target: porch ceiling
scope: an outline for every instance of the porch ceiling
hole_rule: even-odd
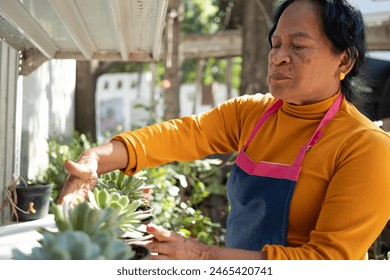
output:
[[[29,53],[38,53],[46,59],[60,58],[65,59],[89,60],[93,59],[102,60],[129,61],[150,61],[158,59],[160,49],[162,33],[169,0],[1,0],[0,11],[0,38],[17,50]]]

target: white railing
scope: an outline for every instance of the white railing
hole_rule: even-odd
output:
[[[5,198],[5,192],[13,174],[19,173],[20,165],[21,124],[21,94],[17,89],[19,62],[19,55],[18,51],[9,46],[4,42],[0,40],[0,207]],[[0,226],[10,222],[10,212],[8,206],[5,210],[0,212]]]

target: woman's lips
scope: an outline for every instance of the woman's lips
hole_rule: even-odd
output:
[[[290,77],[280,74],[273,74],[272,76],[271,74],[271,79],[274,80],[279,81],[291,79]]]

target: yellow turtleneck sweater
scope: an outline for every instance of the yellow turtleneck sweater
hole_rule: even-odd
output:
[[[356,108],[344,99],[339,112],[323,130],[323,135],[319,142],[307,152],[302,164],[302,171],[297,183],[291,204],[288,229],[287,246],[267,245],[262,250],[267,252],[267,259],[364,259],[367,251],[380,233],[390,216],[390,137],[360,113]],[[113,138],[124,142],[128,149],[130,160],[125,172],[132,174],[144,168],[152,167],[173,161],[188,161],[204,157],[211,154],[239,151],[245,143],[260,115],[276,100],[270,95],[255,94],[232,99],[209,111],[198,116],[190,116],[154,125],[132,132],[125,132]],[[322,118],[337,96],[332,97],[319,103],[299,106],[284,103],[279,111],[264,124],[253,139],[246,152],[256,163],[260,160],[285,164],[292,164],[296,157],[300,148],[312,135]]]

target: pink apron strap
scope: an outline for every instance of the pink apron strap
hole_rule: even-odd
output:
[[[325,115],[318,126],[316,130],[308,142],[302,147],[301,147],[298,155],[294,163],[293,162],[293,166],[301,166],[301,164],[305,155],[305,154],[311,147],[317,143],[322,136],[322,132],[321,130],[326,124],[332,120],[339,110],[340,108],[343,97],[343,94],[339,93],[339,95]]]
[[[271,116],[277,112],[282,105],[283,103],[283,101],[279,99],[268,108],[264,114],[260,117],[252,131],[244,147],[245,148],[247,147],[257,132],[266,120]]]

